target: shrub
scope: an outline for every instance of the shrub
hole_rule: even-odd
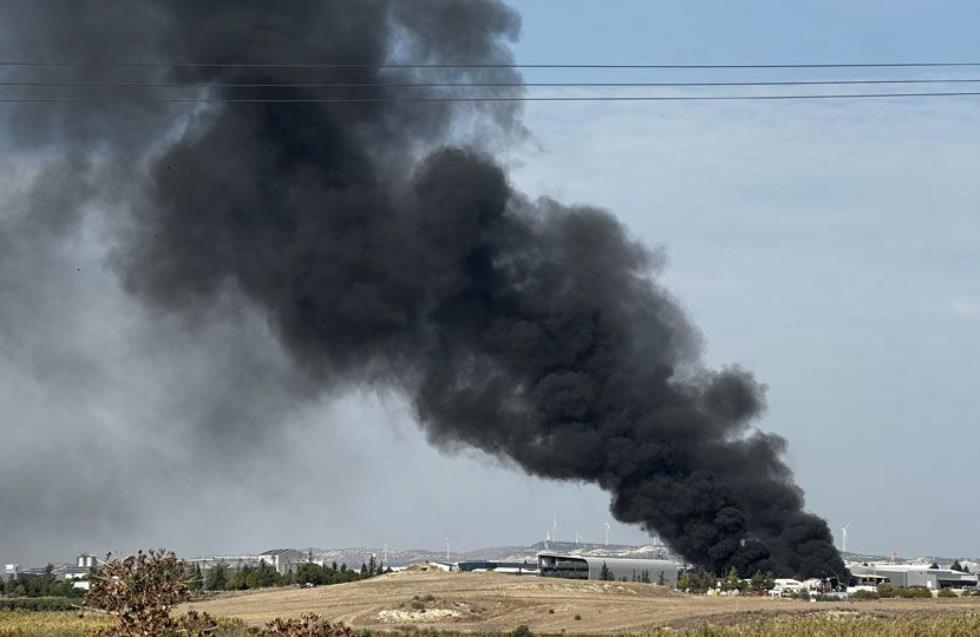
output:
[[[35,597],[31,598],[24,597],[20,598],[14,598],[0,599],[0,611],[26,611],[33,612],[56,611],[68,611],[73,610],[79,605],[79,600],[61,597]]]
[[[920,586],[912,586],[898,589],[898,596],[902,598],[919,598],[932,599],[932,593],[928,588]]]
[[[850,599],[860,601],[875,600],[880,599],[881,596],[877,592],[865,590],[859,590],[852,594],[851,593]]]
[[[87,605],[97,608],[117,619],[118,627],[105,631],[105,635],[167,635],[178,631],[179,623],[170,614],[170,610],[179,603],[189,601],[192,594],[185,580],[186,565],[172,553],[161,551],[139,552],[123,560],[110,560],[93,581],[85,599]]]
[[[943,598],[957,598],[958,596],[954,591],[948,588],[942,588],[938,593],[938,597]]]
[[[532,637],[532,633],[527,625],[519,625],[511,634],[512,637]]]
[[[267,624],[265,629],[260,634],[264,636],[307,637],[353,637],[353,631],[342,624],[333,625],[315,614],[308,614],[299,619],[291,619],[285,620],[278,618]]]
[[[580,614],[576,614],[574,617],[575,620],[577,621],[581,620],[581,616]]]

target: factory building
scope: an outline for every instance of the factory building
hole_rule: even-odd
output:
[[[514,562],[491,560],[473,560],[469,561],[460,561],[452,565],[450,570],[461,572],[494,572],[519,575],[524,574],[530,574],[534,575],[538,574],[537,563],[525,561],[519,562]]]
[[[233,572],[240,570],[245,567],[257,568],[263,562],[281,574],[286,574],[292,565],[280,559],[281,555],[274,553],[265,553],[257,555],[239,555],[213,556],[185,559],[186,563],[192,566],[200,567],[202,571],[206,572],[220,565],[224,566],[228,571]]]
[[[976,589],[978,584],[978,578],[976,574],[960,572],[944,568],[932,568],[927,565],[895,564],[872,564],[853,564],[848,567],[853,578],[859,583],[878,583],[886,581],[893,586],[900,587],[920,586],[935,590],[944,588],[967,589]]]
[[[600,580],[604,565],[612,580],[621,581],[644,581],[648,578],[651,583],[656,583],[662,578],[665,585],[676,589],[679,570],[679,564],[665,560],[620,558],[566,555],[554,553],[538,553],[538,568],[540,576],[574,579]]]

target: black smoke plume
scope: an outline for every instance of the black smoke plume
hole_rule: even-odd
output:
[[[656,532],[684,557],[715,572],[767,570],[806,577],[844,571],[826,522],[803,510],[803,495],[781,457],[785,440],[750,427],[763,408],[763,387],[740,367],[709,371],[701,364],[699,335],[657,280],[659,258],[634,240],[615,218],[602,210],[527,199],[513,189],[487,145],[453,146],[450,141],[469,125],[482,137],[502,139],[521,134],[517,106],[372,101],[353,103],[65,106],[84,112],[86,124],[67,131],[58,110],[23,109],[9,116],[16,125],[106,146],[119,157],[150,156],[131,170],[142,194],[131,199],[132,216],[120,221],[114,261],[128,289],[152,307],[196,314],[219,298],[240,297],[243,310],[262,312],[305,374],[325,393],[353,384],[384,384],[409,395],[430,441],[441,446],[471,446],[511,461],[538,477],[593,482],[611,494],[614,517]],[[445,97],[445,89],[393,86],[434,77],[432,69],[390,68],[391,62],[506,64],[513,61],[506,42],[518,34],[519,16],[495,0],[441,1],[319,0],[207,2],[163,0],[156,2],[18,3],[24,53],[85,62],[162,60],[213,64],[331,62],[364,66],[316,71],[318,79],[377,86],[331,88],[328,98]],[[217,86],[230,83],[293,83],[310,78],[310,70],[278,67],[186,66],[140,70],[141,76],[181,83],[185,94],[252,98],[257,90]],[[441,81],[519,81],[515,70],[440,69]],[[322,88],[262,89],[262,97],[303,98],[326,96]],[[105,74],[94,67],[78,69],[74,78]],[[163,89],[141,89],[140,97],[162,94]],[[51,24],[75,25],[52,33]]]

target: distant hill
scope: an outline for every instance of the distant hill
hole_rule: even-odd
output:
[[[344,564],[351,568],[359,568],[362,563],[367,563],[373,555],[378,563],[383,561],[387,566],[402,566],[419,562],[452,562],[472,560],[521,561],[535,562],[540,551],[551,551],[588,556],[629,557],[659,559],[670,559],[674,557],[664,544],[634,545],[601,544],[566,542],[538,542],[527,546],[516,545],[489,547],[459,552],[451,551],[447,560],[446,552],[423,549],[385,549],[378,547],[319,548],[297,549],[278,549],[265,552],[269,554],[277,553],[285,556],[287,562],[300,561],[312,555],[313,559]]]
[[[288,562],[304,561],[312,554],[313,559],[342,564],[355,569],[368,562],[373,554],[376,561],[395,567],[421,562],[452,562],[473,560],[522,561],[535,562],[538,552],[549,551],[578,555],[600,557],[628,557],[637,558],[683,560],[659,542],[643,545],[581,543],[569,542],[537,542],[526,546],[516,545],[496,546],[458,552],[452,550],[447,561],[445,551],[422,549],[388,549],[385,561],[385,549],[381,547],[314,548],[299,549],[278,549],[267,551],[266,554],[279,553]],[[957,558],[937,556],[897,557],[898,562],[951,564]],[[847,562],[880,562],[889,560],[889,556],[849,552],[842,555]],[[967,560],[972,568],[980,559],[960,556],[961,561]]]

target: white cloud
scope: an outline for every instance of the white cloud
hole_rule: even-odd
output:
[[[968,316],[980,316],[980,297],[972,296],[961,296],[953,300],[952,307],[953,311],[957,314]]]

